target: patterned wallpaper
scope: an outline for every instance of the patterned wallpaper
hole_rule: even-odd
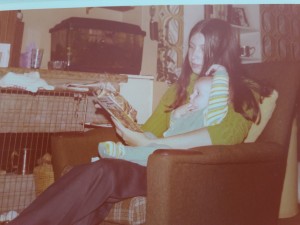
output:
[[[180,69],[183,61],[183,53],[182,49],[183,45],[183,6],[175,5],[166,5],[164,6],[157,6],[156,10],[158,15],[158,45],[157,68],[158,72],[157,79],[159,81],[164,81],[168,83],[172,83],[177,80],[180,73]]]
[[[260,6],[261,22],[261,29],[262,55],[263,61],[296,61],[300,60],[300,5],[294,4],[274,4],[270,5],[264,4]]]

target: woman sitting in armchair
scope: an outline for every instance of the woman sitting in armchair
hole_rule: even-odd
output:
[[[211,19],[198,22],[192,29],[189,38],[189,46],[187,55],[182,69],[182,73],[177,83],[169,88],[151,117],[143,126],[143,130],[154,134],[158,137],[154,140],[150,139],[144,134],[131,131],[117,124],[117,132],[127,144],[134,146],[144,146],[151,143],[167,145],[173,148],[184,149],[207,145],[241,143],[246,136],[250,127],[260,116],[258,102],[250,88],[242,77],[243,73],[241,67],[239,42],[229,23],[218,19]],[[99,161],[75,167],[69,172],[55,182],[15,219],[8,224],[15,225],[68,225],[74,224],[78,225],[99,224],[107,215],[113,204],[126,198],[137,196],[146,196],[147,192],[146,187],[146,167],[128,161],[116,159],[100,159]],[[183,134],[162,138],[162,134],[169,126],[170,111],[177,108],[188,101],[188,97],[191,93],[198,77],[206,75],[207,71],[215,71],[213,64],[221,65],[228,72],[229,84],[228,111],[220,123],[215,125],[198,129]]]

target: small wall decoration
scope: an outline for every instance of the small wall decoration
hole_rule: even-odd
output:
[[[205,18],[207,19],[212,18],[216,18],[221,19],[226,21],[230,21],[230,14],[232,6],[233,5],[227,5],[223,4],[225,5],[205,5],[204,9],[205,13]]]
[[[169,84],[174,83],[179,77],[183,60],[183,53],[182,49],[183,43],[183,6],[175,5],[169,5],[165,6],[157,6],[158,18],[158,45],[157,68],[157,80],[165,82]]]
[[[235,7],[234,6],[231,10],[230,22],[235,25],[241,26],[248,27],[249,25],[245,12],[244,8]]]

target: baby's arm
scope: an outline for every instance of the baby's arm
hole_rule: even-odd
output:
[[[214,73],[220,72],[228,74],[227,73],[227,71],[225,67],[221,65],[217,64],[213,64],[208,70],[207,69],[206,76],[216,74]]]

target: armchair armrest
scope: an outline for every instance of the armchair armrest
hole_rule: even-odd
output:
[[[98,128],[82,133],[65,133],[51,136],[52,161],[53,165],[55,179],[58,179],[66,166],[72,166],[90,162],[92,156],[93,157],[98,156],[98,143],[102,141],[109,141],[107,140],[115,141],[119,141],[114,128]]]
[[[249,143],[227,146],[210,146],[200,147],[188,150],[157,150],[149,157],[147,173],[147,225],[160,225],[183,224],[195,225],[236,224],[257,224],[275,224],[278,222],[268,223],[271,221],[256,221],[257,218],[277,218],[279,210],[280,200],[285,167],[284,148],[278,144],[272,143]],[[225,221],[233,217],[236,221]],[[230,217],[229,214],[235,215]]]

